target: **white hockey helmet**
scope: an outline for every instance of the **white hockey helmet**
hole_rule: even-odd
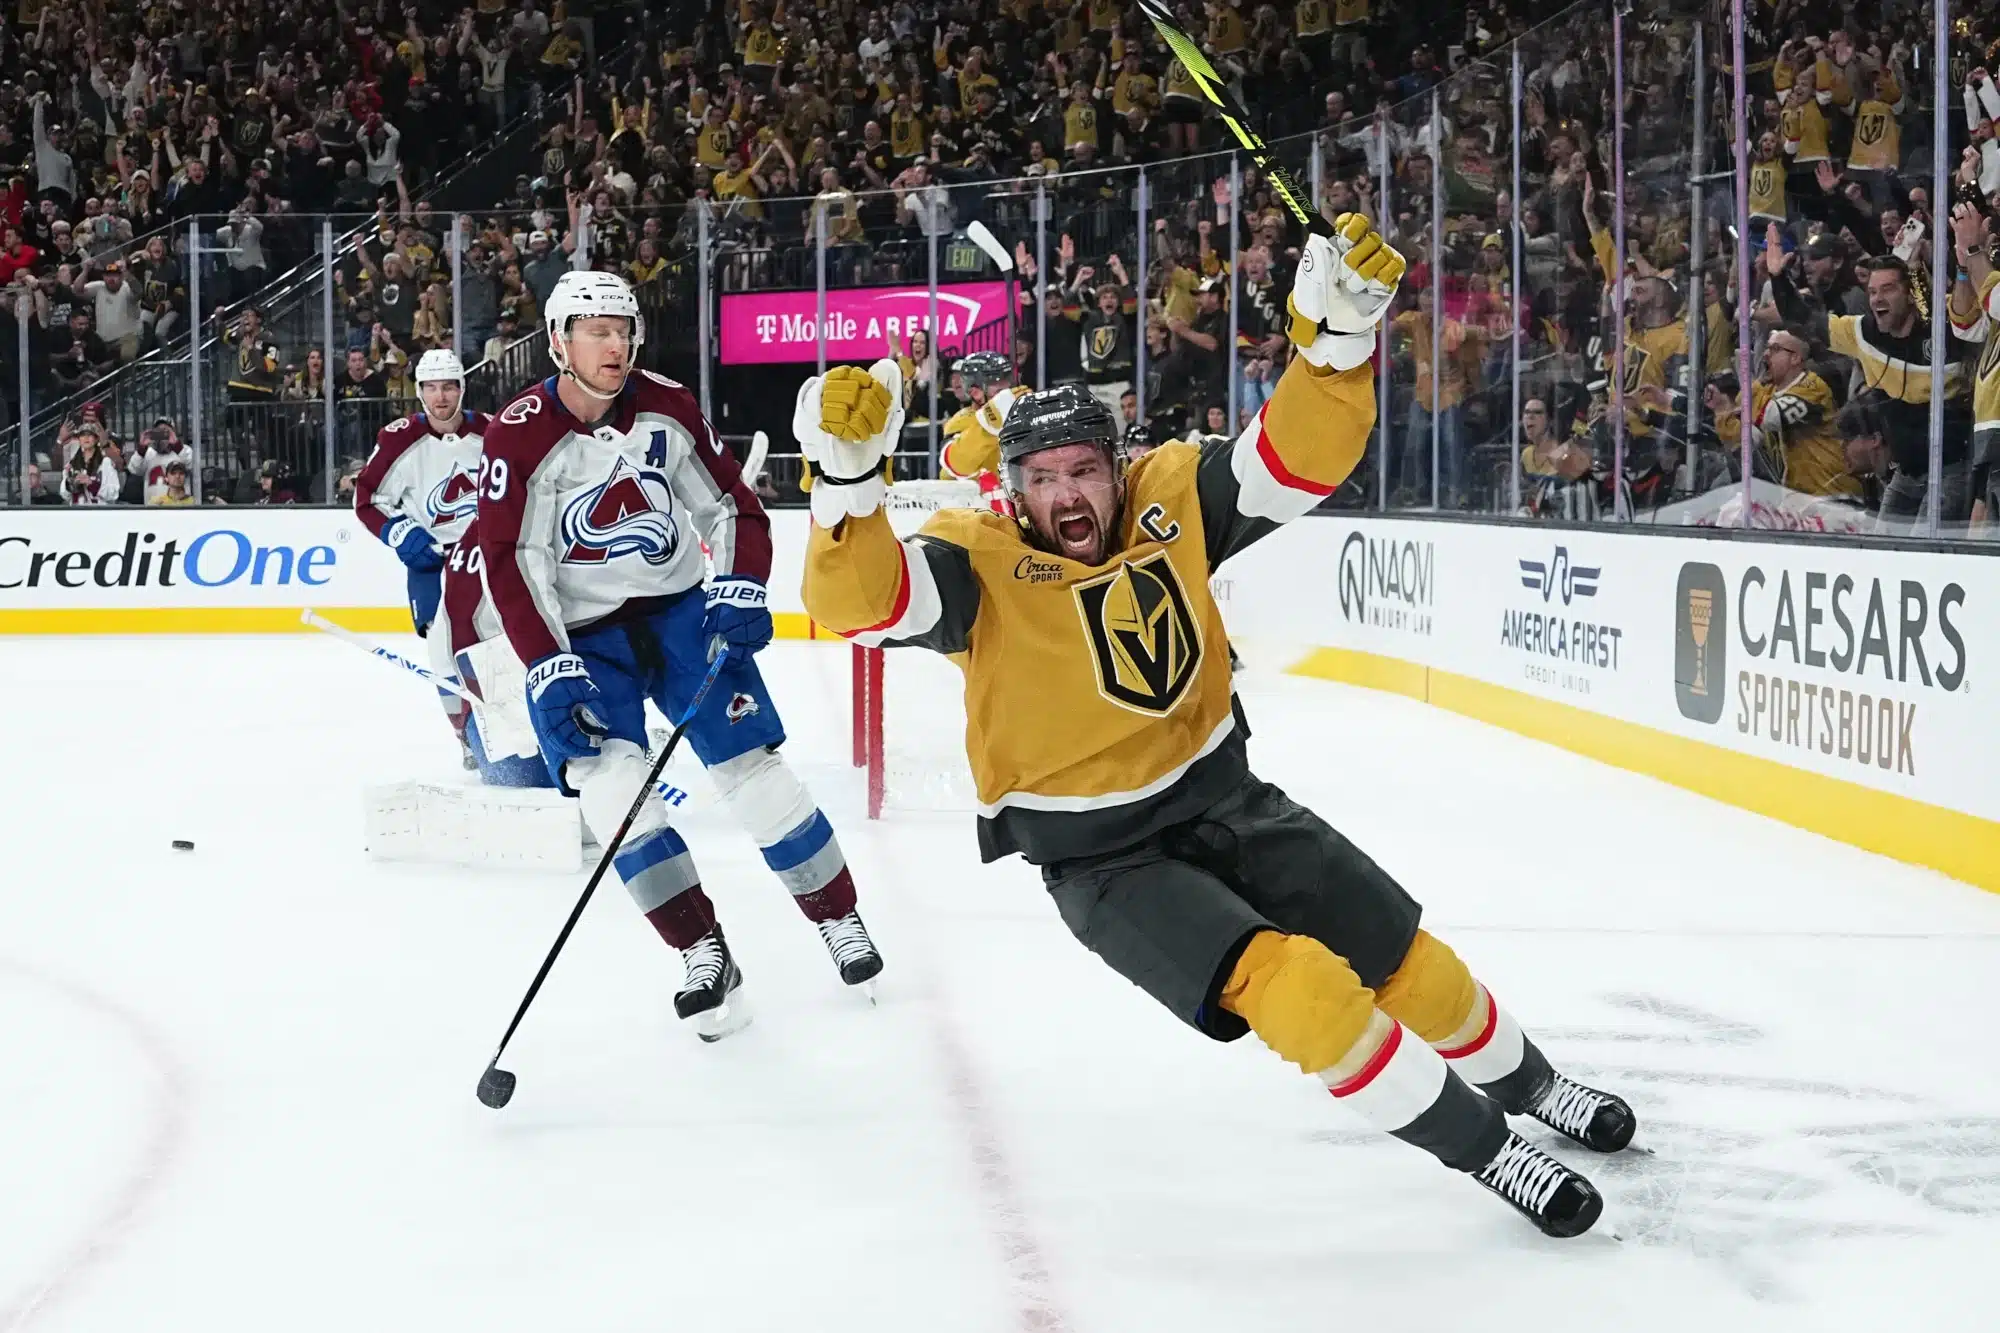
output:
[[[554,340],[559,336],[566,338],[571,324],[575,319],[596,316],[628,317],[632,322],[633,345],[635,350],[644,342],[644,320],[631,287],[623,278],[609,272],[572,270],[561,275],[547,302],[544,318],[553,350]]]
[[[460,359],[453,351],[446,349],[433,349],[424,353],[418,361],[414,375],[414,382],[419,385],[429,382],[442,381],[456,381],[463,387],[465,372]]]

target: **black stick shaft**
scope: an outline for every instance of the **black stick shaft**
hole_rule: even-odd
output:
[[[694,695],[683,717],[670,736],[623,820],[604,850],[601,858],[508,1025],[489,1064],[489,1068],[497,1064],[545,981],[587,905],[615,857],[648,796],[652,794],[661,774],[727,661],[726,653],[718,653]]]

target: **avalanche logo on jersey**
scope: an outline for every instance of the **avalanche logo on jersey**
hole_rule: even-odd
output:
[[[761,709],[753,695],[739,692],[734,694],[725,710],[727,721],[732,725],[758,713]]]
[[[559,527],[567,563],[598,563],[635,554],[654,566],[669,564],[678,550],[678,525],[672,515],[673,499],[665,474],[639,468],[620,456],[607,480],[577,495],[565,505]]]
[[[476,513],[478,502],[478,485],[472,473],[464,469],[458,469],[439,481],[426,498],[425,507],[429,527],[434,529],[462,519],[469,519]]]

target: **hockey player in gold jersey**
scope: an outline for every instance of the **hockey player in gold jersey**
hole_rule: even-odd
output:
[[[998,436],[1018,390],[1013,388],[1014,368],[1006,356],[996,352],[978,352],[964,358],[956,368],[970,400],[968,405],[949,417],[941,429],[945,439],[941,459],[945,471],[954,478],[975,479],[985,472],[997,475],[999,468]]]
[[[1039,868],[1066,924],[1089,949],[1199,1032],[1221,1041],[1254,1032],[1374,1125],[1470,1174],[1553,1236],[1579,1235],[1597,1219],[1603,1202],[1588,1180],[1509,1130],[1505,1113],[1528,1114],[1595,1151],[1624,1149],[1635,1126],[1626,1103],[1560,1075],[1448,947],[1419,928],[1420,908],[1388,874],[1325,822],[1249,772],[1246,719],[1232,692],[1222,620],[1207,581],[1218,563],[1311,509],[1347,476],[1366,448],[1375,402],[1369,355],[1405,264],[1357,214],[1306,243],[1290,305],[1296,357],[1261,415],[1240,437],[1203,446],[1167,444],[1126,467],[1113,414],[1078,386],[1021,396],[1000,433],[1002,468],[1019,520],[973,509],[938,513],[917,536],[899,543],[882,512],[882,463],[900,427],[895,367],[840,368],[802,387],[793,426],[816,474],[803,596],[815,620],[866,645],[918,646],[953,655],[965,674],[966,746],[980,801],[977,838],[986,861],[1017,853]]]

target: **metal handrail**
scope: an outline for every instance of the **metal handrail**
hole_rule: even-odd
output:
[[[147,368],[170,364],[186,366],[189,342],[198,329],[215,328],[200,344],[201,350],[212,354],[222,345],[220,332],[230,317],[253,305],[266,313],[267,321],[289,316],[315,291],[315,279],[326,271],[329,259],[318,253],[271,279],[248,297],[218,304],[208,318],[198,318],[191,309],[188,330],[112,371],[86,388],[51,403],[29,417],[31,441],[53,433],[63,419],[74,415],[83,403],[116,394]],[[452,173],[432,178],[413,199],[432,199],[516,145],[512,142],[525,126],[539,123],[545,109],[525,111],[500,130],[484,153],[462,161]],[[349,257],[375,217],[371,211],[360,224],[336,236],[332,264]],[[613,72],[642,48],[638,42],[627,41],[599,60],[598,71]],[[130,244],[141,245],[155,235],[166,235],[171,241],[186,232],[185,218],[147,233]],[[336,214],[290,214],[292,218],[340,216]],[[199,256],[190,256],[184,262],[197,264]]]

